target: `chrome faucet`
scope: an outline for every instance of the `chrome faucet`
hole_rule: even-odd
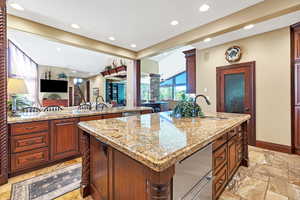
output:
[[[103,96],[99,95],[96,97],[96,109],[97,111],[100,107],[102,111],[104,108],[108,108],[108,107],[105,103]],[[102,102],[103,103],[98,102],[99,98],[101,98]]]
[[[104,100],[103,96],[99,95],[96,97],[96,104],[98,104],[99,97],[100,99],[101,97],[102,102],[104,102]]]
[[[194,102],[196,106],[197,103],[197,99],[200,97],[203,97],[208,105],[211,105],[210,101],[208,99],[205,95],[199,94],[200,95],[196,95]]]

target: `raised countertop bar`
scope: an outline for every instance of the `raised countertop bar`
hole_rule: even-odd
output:
[[[134,116],[111,119],[97,120],[95,121],[81,122],[78,125],[82,130],[94,136],[102,142],[107,144],[145,165],[155,171],[160,172],[167,169],[179,161],[192,154],[216,139],[224,133],[234,127],[250,119],[250,115],[244,114],[216,113],[206,113],[207,118],[174,118],[170,117],[170,112],[157,113],[138,116]]]
[[[106,108],[102,110],[104,111],[88,110],[82,110],[72,109],[68,108],[61,111],[46,112],[34,113],[21,113],[21,116],[17,117],[8,117],[8,124],[21,123],[27,122],[40,121],[56,119],[60,119],[76,117],[87,116],[116,113],[131,112],[137,112],[142,111],[149,110],[153,109],[150,107],[115,107],[111,108]]]

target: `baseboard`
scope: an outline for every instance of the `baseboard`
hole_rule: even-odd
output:
[[[258,147],[270,150],[277,151],[277,152],[290,153],[290,154],[292,153],[292,149],[291,146],[284,145],[267,142],[261,141],[256,141],[256,147]]]

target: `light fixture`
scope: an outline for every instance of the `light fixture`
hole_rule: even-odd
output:
[[[253,24],[249,24],[251,25],[247,25],[243,28],[246,30],[252,29],[254,26]]]
[[[132,49],[133,48],[136,48],[136,44],[131,44]]]
[[[81,27],[77,24],[71,24],[71,27],[77,29],[79,29]]]
[[[199,9],[200,12],[205,12],[209,10],[210,6],[206,4],[203,4]]]
[[[57,50],[58,51],[60,52],[61,50],[62,49],[58,47]]]
[[[111,36],[112,37],[107,38],[110,39],[108,40],[115,41],[115,38]]]
[[[180,23],[176,20],[173,20],[173,22],[172,20],[170,24],[173,26],[175,26],[179,24]]]
[[[20,11],[24,11],[24,8],[20,5],[16,3],[11,3],[10,6],[15,9]]]
[[[73,81],[74,85],[75,85],[79,86],[83,81],[83,79],[81,78],[74,78]]]
[[[210,38],[206,38],[202,41],[206,42],[210,42],[212,39]]]
[[[77,71],[76,70],[72,70],[72,73],[76,73]]]

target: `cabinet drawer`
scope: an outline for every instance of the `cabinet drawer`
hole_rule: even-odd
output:
[[[94,116],[90,116],[80,117],[80,121],[87,121],[98,120],[102,119],[102,116],[100,115],[96,115]]]
[[[212,147],[213,147],[213,151],[217,149],[221,146],[227,142],[227,133],[223,135],[214,141]]]
[[[101,117],[103,117],[103,119],[115,118],[122,117],[122,113],[113,113],[109,114],[105,114]]]
[[[11,125],[11,135],[18,135],[27,133],[31,133],[44,131],[48,131],[48,121],[43,121],[39,122],[32,122],[28,123],[14,124]]]
[[[213,183],[213,193],[215,197],[214,199],[217,199],[226,185],[228,177],[227,179],[227,165],[224,165],[221,170],[217,173],[215,175]]]
[[[220,148],[214,152],[213,153],[213,167],[214,171],[216,171],[227,162],[227,146],[226,144],[224,145]]]
[[[43,148],[39,149],[30,151],[23,152],[21,153],[11,154],[11,168],[12,172],[15,172],[21,170],[38,166],[45,163],[49,161],[49,153],[48,148]]]
[[[232,138],[232,137],[236,135],[237,131],[237,128],[234,128],[228,132],[228,140]]]
[[[35,133],[23,135],[16,136],[12,136],[11,139],[11,151],[12,153],[16,153],[29,150],[35,149],[43,147],[47,147],[49,143],[49,136],[48,132],[44,132],[40,133]]]

